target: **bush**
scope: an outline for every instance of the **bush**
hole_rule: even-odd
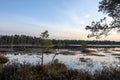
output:
[[[9,61],[10,60],[6,57],[2,55],[0,55],[0,64],[3,64]]]

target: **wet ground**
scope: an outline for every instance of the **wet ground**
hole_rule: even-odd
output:
[[[56,60],[57,58],[59,62],[63,63],[69,67],[67,68],[77,69],[81,69],[86,70],[91,72],[96,70],[100,70],[104,68],[105,67],[110,67],[108,66],[117,67],[115,66],[120,67],[120,51],[97,51],[96,49],[96,52],[84,53],[83,53],[80,51],[76,51],[64,50],[60,50],[60,52],[58,53],[63,52],[67,54],[57,54],[55,58]],[[30,54],[32,53],[26,53],[22,54],[19,53],[15,54],[5,54],[5,56],[9,58],[9,62],[7,63],[11,63],[14,62],[22,64],[27,63],[29,63],[33,65],[37,64],[41,62],[41,55],[34,53]],[[44,54],[44,64],[49,63],[51,62],[53,57],[56,54],[52,53],[50,54]]]

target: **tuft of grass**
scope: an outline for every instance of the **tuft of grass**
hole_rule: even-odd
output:
[[[81,58],[78,60],[82,62],[86,62],[92,59],[89,58]]]
[[[3,64],[9,61],[10,60],[6,57],[2,55],[0,55],[0,64]]]
[[[95,50],[91,50],[86,48],[87,49],[81,49],[82,54],[83,53],[87,53],[96,52]]]
[[[92,53],[87,55],[92,56],[98,56],[102,57],[106,55],[98,54],[94,54]]]
[[[82,49],[81,52],[84,53],[89,53],[92,52],[88,49]]]
[[[75,53],[74,52],[66,51],[62,51],[59,53],[57,54],[69,55],[75,55]]]
[[[112,54],[110,55],[116,56],[120,56],[120,54]]]
[[[114,57],[120,60],[120,56],[118,57]]]

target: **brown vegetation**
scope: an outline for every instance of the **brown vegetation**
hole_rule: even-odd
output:
[[[86,62],[92,59],[89,58],[81,58],[78,60],[82,62]]]
[[[81,51],[82,53],[86,53],[97,52],[95,50],[83,49]]]
[[[110,55],[116,56],[120,56],[120,54],[112,54]]]
[[[85,55],[91,56],[95,56],[104,57],[106,55],[99,54],[89,53],[91,54],[87,54]]]
[[[120,68],[104,68],[103,70],[99,71],[94,71],[96,72],[92,74],[88,72],[81,70],[76,70],[68,69],[64,64],[60,63],[56,60],[55,60],[53,64],[40,65],[40,64],[35,65],[25,64],[17,64],[13,63],[12,65],[10,64],[5,65],[2,70],[0,74],[0,80],[120,80]]]
[[[3,64],[9,61],[10,60],[6,57],[2,55],[0,55],[0,64]]]

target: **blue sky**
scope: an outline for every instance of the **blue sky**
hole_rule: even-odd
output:
[[[76,39],[78,40],[80,39],[91,40],[95,38],[87,39],[87,35],[89,32],[85,30],[85,26],[90,24],[92,21],[96,21],[104,17],[103,13],[99,12],[98,11],[98,2],[101,0],[0,0],[0,34],[23,34],[35,36],[39,36],[39,34],[45,30],[48,30],[50,34],[50,38],[61,39]],[[106,38],[101,38],[104,40],[119,40],[117,35],[115,34],[117,33],[114,33],[110,36]],[[112,19],[108,18],[108,22],[109,21]],[[113,36],[114,34],[114,38]]]

